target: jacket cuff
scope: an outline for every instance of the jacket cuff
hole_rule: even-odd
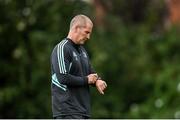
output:
[[[82,79],[84,79],[84,85],[88,85],[88,77],[86,76]]]

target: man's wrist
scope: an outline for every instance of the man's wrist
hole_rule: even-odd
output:
[[[96,81],[101,79],[102,78],[98,76],[96,80]]]
[[[95,83],[95,85],[97,81],[101,79],[99,76],[98,76]]]

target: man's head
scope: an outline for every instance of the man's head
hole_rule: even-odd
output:
[[[91,20],[87,16],[83,15],[76,15],[71,21],[70,26],[70,30],[68,36],[71,39],[77,44],[84,44],[86,40],[90,39],[91,31],[92,33],[93,24]]]

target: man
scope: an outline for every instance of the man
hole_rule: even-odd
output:
[[[52,53],[51,58],[52,80],[52,84],[51,88],[52,92],[52,104],[53,118],[64,119],[83,119],[90,118],[90,98],[89,87],[90,85],[95,86],[101,94],[104,94],[104,91],[107,86],[105,81],[101,80],[92,68],[90,64],[89,58],[87,53],[83,46],[82,46],[90,37],[91,31],[92,33],[93,24],[92,22],[87,16],[83,15],[76,15],[72,20],[70,24],[70,29],[67,37],[58,44],[55,47]]]

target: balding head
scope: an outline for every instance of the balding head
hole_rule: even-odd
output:
[[[75,26],[77,26],[82,27],[88,25],[86,24],[91,24],[93,27],[93,24],[89,17],[88,17],[84,15],[80,14],[81,15],[77,15],[71,20],[70,25],[70,30]]]

